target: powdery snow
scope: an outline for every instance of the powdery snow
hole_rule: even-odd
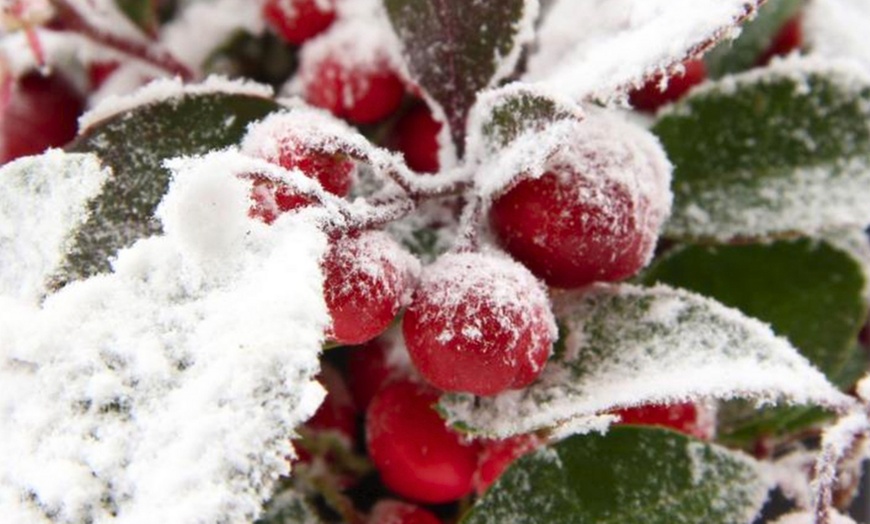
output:
[[[567,331],[563,350],[551,359],[539,380],[526,390],[507,392],[493,398],[482,399],[467,395],[447,395],[440,401],[451,423],[461,423],[475,433],[500,437],[571,423],[618,408],[653,403],[672,403],[711,398],[727,399],[744,398],[764,403],[785,402],[803,404],[816,404],[842,410],[853,404],[853,400],[841,393],[784,339],[774,335],[767,325],[702,296],[664,286],[644,288],[623,285],[595,285],[583,292],[567,293],[559,297],[556,311]]]
[[[864,0],[811,0],[807,4],[802,17],[802,26],[805,42],[814,54],[833,59],[851,58],[860,61],[865,67],[870,68],[870,48],[867,44],[867,29],[870,25],[870,4]]]
[[[86,218],[86,202],[100,191],[103,183],[111,174],[110,169],[102,167],[97,157],[87,154],[66,154],[59,150],[52,150],[40,156],[25,157],[4,165],[0,170],[0,270],[0,294],[35,305],[47,291],[46,282],[62,264],[65,243],[70,235]]]
[[[269,226],[247,217],[249,184],[235,175],[250,168],[251,160],[234,153],[218,153],[173,163],[174,180],[158,212],[166,235],[146,238],[120,253],[112,272],[74,283],[47,297],[41,306],[4,293],[0,300],[0,402],[0,511],[8,522],[249,522],[256,517],[279,475],[288,473],[291,429],[312,415],[325,393],[314,380],[324,330],[329,321],[323,297],[319,260],[326,246],[326,236],[300,215],[284,215]],[[41,215],[57,222],[52,229],[63,229],[64,213]],[[29,216],[11,217],[25,225]],[[78,201],[73,192],[68,209]]]
[[[720,40],[736,37],[739,31],[736,27],[740,20],[754,14],[758,1],[738,0],[557,0],[549,10],[541,25],[536,50],[530,55],[526,80],[542,83],[577,99],[588,97],[609,100],[620,97],[629,87],[641,85],[646,78],[658,73],[669,74],[678,63],[705,50]]]

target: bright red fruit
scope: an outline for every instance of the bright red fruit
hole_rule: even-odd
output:
[[[483,444],[483,448],[479,456],[478,465],[473,478],[475,492],[479,495],[483,495],[490,487],[514,461],[540,447],[543,443],[541,439],[534,434],[524,434],[501,440],[491,441]]]
[[[299,45],[327,29],[336,19],[335,0],[267,0],[263,6],[263,15],[269,25],[286,41],[293,44]]]
[[[525,178],[494,201],[490,211],[490,223],[501,245],[515,258],[550,285],[565,288],[575,288],[598,281],[617,281],[634,275],[645,263],[655,238],[645,234],[637,220],[636,204],[626,189],[616,182],[605,180],[593,181],[567,166],[555,168],[537,179]]]
[[[266,223],[271,224],[280,215],[289,211],[314,204],[315,202],[309,198],[296,192],[293,188],[282,182],[273,180],[260,174],[254,174],[247,177],[252,181],[251,196],[252,204],[248,213],[250,217],[259,219]]]
[[[369,454],[378,471],[384,484],[395,493],[412,500],[424,503],[443,503],[458,499],[468,494],[472,487],[471,481],[477,462],[477,446],[463,442],[458,434],[449,429],[433,407],[438,398],[438,393],[430,387],[406,381],[399,381],[388,385],[375,396],[368,408],[366,422],[366,435]]]
[[[343,236],[333,241],[322,263],[326,304],[333,322],[327,333],[328,338],[338,343],[351,345],[364,343],[385,331],[407,300],[419,267],[418,261],[385,233],[378,231],[366,231]]]
[[[418,506],[411,504],[394,500],[380,500],[372,509],[367,522],[369,524],[441,524],[440,520],[430,512]]]
[[[803,33],[801,16],[799,15],[788,20],[780,29],[774,37],[770,45],[757,61],[758,65],[766,65],[773,57],[780,56],[785,56],[800,48],[803,43]]]
[[[388,141],[390,147],[402,153],[408,166],[415,171],[426,173],[436,173],[439,169],[439,163],[438,154],[439,146],[437,137],[443,125],[434,119],[431,112],[425,104],[418,104],[412,108],[398,120],[392,130]]]
[[[555,322],[546,292],[538,281],[526,268],[510,259],[484,253],[455,253],[445,255],[423,270],[420,283],[403,318],[403,331],[409,354],[415,367],[428,382],[443,390],[468,392],[478,395],[494,395],[508,389],[525,387],[537,378],[550,354],[557,335]]]
[[[52,74],[44,76],[37,72],[32,72],[16,79],[0,74],[0,165],[23,156],[38,154],[51,147],[59,147],[64,145],[75,137],[78,129],[78,116],[84,111],[84,100],[80,93],[61,74]]]
[[[677,74],[670,76],[667,80],[667,88],[661,90],[662,74],[656,74],[639,89],[633,90],[629,95],[629,99],[632,106],[638,110],[653,112],[663,105],[677,101],[692,87],[704,81],[707,75],[705,63],[701,60],[688,60],[682,63],[685,70],[683,74]]]
[[[370,124],[380,121],[395,112],[401,104],[405,91],[403,81],[387,64],[385,60],[372,63],[355,63],[351,61],[345,62],[334,56],[326,56],[312,63],[303,60],[300,67],[304,85],[303,90],[306,101],[312,105],[328,110],[336,116],[357,124]]]
[[[712,438],[715,427],[714,417],[705,409],[694,403],[688,402],[666,405],[652,404],[622,409],[615,412],[621,419],[620,424],[652,425],[668,427],[700,439],[708,440]]]

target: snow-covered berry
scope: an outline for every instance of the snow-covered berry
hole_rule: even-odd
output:
[[[670,209],[670,166],[651,136],[616,120],[591,117],[583,125],[584,130],[566,150],[551,160],[541,177],[522,176],[494,199],[489,212],[490,226],[501,246],[549,285],[562,288],[577,288],[599,281],[618,281],[632,276],[646,264],[652,255],[660,228]]]
[[[327,29],[336,19],[335,0],[267,0],[263,5],[263,15],[266,21],[276,32],[280,36],[289,43],[299,45]]]
[[[463,442],[460,436],[449,428],[433,407],[439,397],[437,391],[427,386],[407,381],[399,381],[388,385],[375,395],[368,409],[365,425],[368,451],[385,485],[394,492],[411,500],[426,503],[442,503],[456,500],[470,493],[472,488],[472,476],[476,468],[478,449],[475,445]]]
[[[490,441],[482,443],[482,448],[478,461],[478,465],[473,478],[475,492],[479,495],[483,495],[489,488],[515,460],[533,451],[543,445],[543,441],[535,433],[517,435],[503,440]]]
[[[332,321],[326,337],[340,344],[361,344],[384,332],[403,306],[408,302],[419,267],[418,261],[383,231],[363,231],[342,236],[332,241],[328,251],[322,262],[325,299]]]
[[[614,413],[620,417],[620,424],[650,425],[667,427],[703,440],[708,440],[712,438],[715,432],[715,418],[707,407],[691,402],[669,404],[650,404],[618,410]]]
[[[478,395],[495,395],[505,390],[525,387],[539,376],[550,354],[557,332],[547,293],[537,279],[523,266],[506,257],[482,253],[455,253],[445,255],[423,270],[420,283],[403,318],[403,330],[408,350],[415,367],[428,382],[445,391],[469,392]]]

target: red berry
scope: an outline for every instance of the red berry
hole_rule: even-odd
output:
[[[88,76],[91,90],[97,90],[104,84],[109,77],[119,69],[120,63],[116,61],[99,61],[97,62],[92,62],[88,68]]]
[[[639,89],[632,91],[629,95],[631,105],[638,110],[653,112],[663,105],[677,101],[688,92],[690,88],[706,80],[706,66],[702,60],[687,60],[682,64],[685,70],[682,74],[671,75],[667,80],[667,88],[661,90],[662,74],[656,74]]]
[[[372,63],[362,63],[344,62],[333,56],[326,56],[311,64],[304,59],[300,67],[302,71],[304,97],[309,104],[331,111],[336,116],[357,124],[371,124],[386,118],[398,109],[404,96],[404,84],[397,74],[383,60]]]
[[[803,38],[802,22],[800,14],[790,19],[784,23],[772,40],[770,45],[760,57],[757,61],[758,65],[766,65],[774,56],[785,56],[798,49],[803,45]]]
[[[328,434],[337,439],[348,449],[354,449],[356,438],[357,411],[346,384],[340,373],[334,368],[325,362],[318,377],[319,382],[323,385],[327,393],[323,402],[315,413],[303,426],[299,431],[306,437],[314,438],[318,435]],[[311,462],[311,454],[303,446],[296,445],[300,462]]]
[[[348,385],[358,409],[363,411],[367,408],[375,394],[386,385],[395,380],[408,378],[411,372],[406,350],[403,346],[399,347],[402,343],[399,336],[392,336],[389,330],[386,334],[352,350],[348,357],[347,365]]]
[[[458,434],[449,429],[433,407],[439,397],[436,391],[426,386],[406,381],[400,381],[388,385],[375,396],[368,409],[366,421],[366,435],[369,454],[387,487],[401,496],[424,503],[443,503],[458,499],[471,492],[471,482],[477,461],[477,447],[463,442]]]
[[[307,144],[304,138],[304,124],[291,114],[276,114],[250,127],[241,147],[242,152],[253,157],[260,158],[289,170],[297,169],[310,178],[317,180],[325,190],[337,196],[344,197],[350,192],[356,165],[346,154],[318,150],[315,146]]]
[[[512,260],[482,253],[445,254],[422,272],[421,281],[403,318],[403,331],[410,356],[416,368],[427,381],[443,390],[468,392],[478,395],[494,395],[508,389],[525,387],[537,378],[550,354],[556,335],[556,327],[546,291],[527,269]]]
[[[442,124],[436,121],[424,103],[415,106],[401,117],[393,127],[389,141],[390,147],[402,153],[408,166],[415,171],[426,173],[436,173],[439,169],[438,153],[439,149],[438,137]]]
[[[64,145],[76,136],[78,125],[78,117],[84,109],[84,100],[78,91],[61,74],[41,75],[35,71],[16,79],[0,74],[0,165],[23,156],[38,154],[51,147],[59,147]]]
[[[267,0],[263,6],[263,15],[269,25],[286,41],[293,44],[299,45],[327,29],[334,21],[336,17],[335,8],[335,0]]]
[[[483,448],[479,456],[478,465],[473,478],[474,489],[478,495],[483,495],[489,488],[515,460],[533,451],[542,445],[541,439],[534,434],[524,434],[515,436],[507,439],[487,442],[483,444]]]
[[[315,202],[306,196],[300,194],[283,182],[277,181],[260,174],[254,174],[246,176],[252,180],[251,196],[252,204],[248,213],[250,217],[259,219],[266,223],[271,224],[280,215],[289,211],[314,204]]]
[[[377,231],[367,231],[341,237],[332,242],[323,262],[325,300],[333,322],[327,333],[328,338],[338,343],[351,345],[364,343],[385,331],[407,300],[418,266],[416,259],[401,247],[385,233]]]
[[[521,173],[500,193],[495,194],[488,214],[492,231],[500,245],[549,285],[564,288],[577,288],[599,281],[617,281],[635,275],[651,257],[661,227],[670,210],[670,165],[653,137],[637,127],[601,113],[591,112],[577,130],[574,141],[555,153],[538,179]]]
[[[394,500],[380,500],[373,508],[367,520],[367,524],[440,524],[440,520],[430,512],[418,506],[411,504]]]
[[[668,427],[700,439],[708,440],[712,438],[715,427],[714,417],[704,408],[694,403],[687,402],[683,403],[665,405],[659,404],[652,404],[618,410],[614,413],[619,415],[621,424],[651,425]]]

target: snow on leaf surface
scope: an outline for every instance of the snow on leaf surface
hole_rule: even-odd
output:
[[[808,57],[791,57],[764,68],[724,79],[696,90],[661,116],[652,131],[659,136],[674,166],[674,209],[664,234],[678,238],[727,240],[737,238],[761,238],[799,233],[810,235],[836,228],[865,227],[870,221],[870,126],[870,74],[856,62]],[[769,122],[761,130],[759,121]]]
[[[519,459],[499,479],[463,520],[462,524],[535,524],[543,522],[558,524],[727,524],[752,522],[767,497],[768,485],[759,464],[750,457],[716,445],[704,443],[673,431],[639,426],[612,428],[607,434],[576,435]]]
[[[0,293],[28,302],[37,303],[46,291],[46,280],[56,271],[62,260],[64,247],[71,229],[82,223],[86,217],[86,202],[98,193],[111,172],[103,168],[96,156],[88,154],[66,154],[59,150],[52,150],[42,155],[22,158],[0,167],[0,269]]]
[[[166,234],[144,238],[120,253],[112,272],[77,281],[50,295],[40,307],[8,295],[0,296],[0,422],[0,512],[8,522],[121,523],[184,522],[244,523],[256,518],[279,475],[288,473],[289,439],[294,427],[312,415],[325,392],[314,380],[327,317],[319,260],[326,247],[325,235],[299,215],[279,217],[271,227],[248,218],[249,185],[237,176],[260,164],[236,153],[218,153],[172,163],[173,181],[157,212]]]
[[[539,3],[535,0],[486,0],[471,2],[460,0],[385,0],[386,11],[400,42],[410,75],[430,98],[434,100],[443,111],[455,145],[458,149],[462,149],[467,115],[474,102],[477,93],[512,74],[519,59],[522,46],[534,37],[532,25],[538,14]]]
[[[549,10],[541,26],[536,50],[529,58],[526,80],[542,83],[577,99],[589,97],[606,100],[615,98],[633,85],[638,87],[644,79],[658,73],[669,72],[684,59],[701,52],[721,40],[736,37],[739,22],[753,14],[760,0],[558,0]]]
[[[98,195],[89,202],[89,217],[73,234],[65,260],[53,283],[56,288],[68,282],[108,270],[110,258],[121,248],[131,245],[136,240],[158,232],[161,226],[153,218],[155,209],[166,190],[170,175],[162,164],[165,159],[186,155],[202,154],[234,144],[240,140],[248,122],[261,118],[280,106],[267,97],[271,91],[261,86],[215,78],[198,85],[183,86],[180,81],[158,81],[127,97],[110,99],[83,118],[84,132],[68,147],[69,151],[94,153],[113,170],[113,175]]]
[[[442,396],[440,406],[448,421],[473,433],[502,437],[567,423],[594,426],[596,416],[616,408],[651,403],[671,403],[702,398],[744,398],[766,403],[782,401],[841,409],[851,402],[785,340],[774,335],[768,326],[705,297],[665,286],[646,288],[627,285],[596,285],[581,293],[565,294],[558,301],[555,311],[565,336],[538,381],[524,390],[506,392],[490,399],[458,394]]]

